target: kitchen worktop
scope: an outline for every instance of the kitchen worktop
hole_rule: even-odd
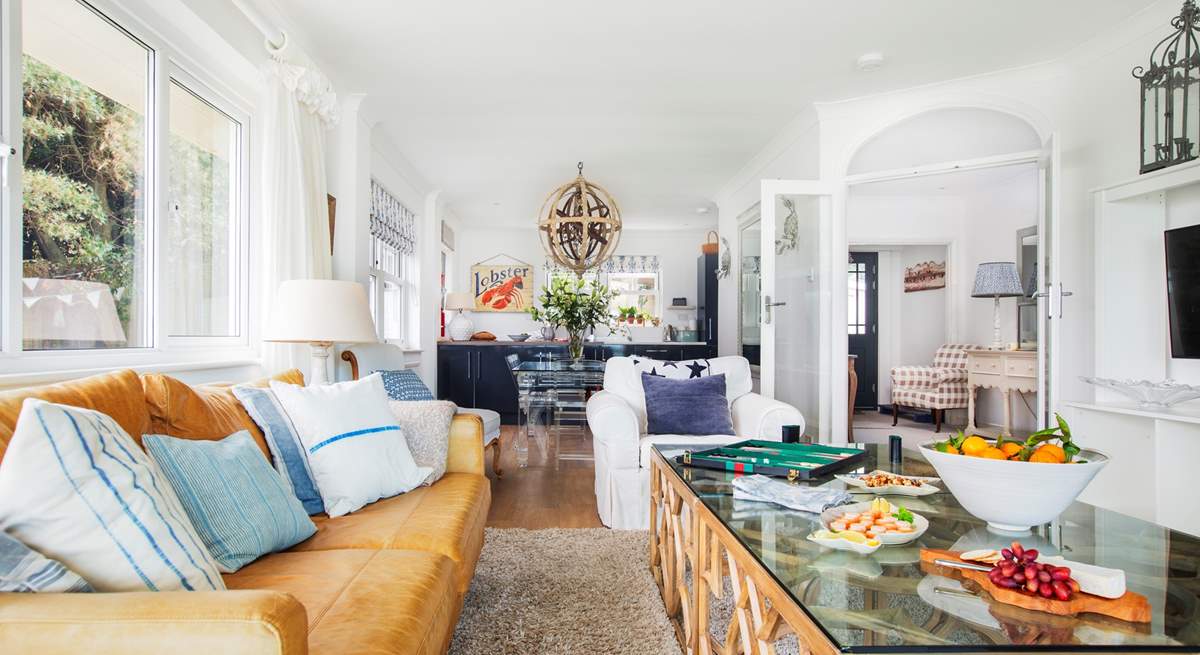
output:
[[[466,341],[459,341],[439,340],[437,345],[458,346],[520,345],[531,346],[552,346],[556,345],[567,346],[567,340],[557,341],[536,340],[532,339],[521,342],[504,339],[498,339],[493,341],[472,340]],[[703,342],[693,341],[636,340],[632,341],[622,340],[604,340],[592,342],[585,342],[584,346],[607,345],[703,345]]]

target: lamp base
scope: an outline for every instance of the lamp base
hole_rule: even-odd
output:
[[[308,386],[319,386],[329,384],[327,369],[327,362],[330,356],[330,351],[333,344],[330,342],[315,342],[310,344],[311,351],[310,374]]]
[[[453,341],[468,341],[474,332],[474,326],[473,321],[465,316],[461,309],[456,316],[447,324],[446,329],[447,336]]]
[[[993,350],[1000,350],[1004,349],[1001,339],[1000,318],[1000,299],[997,295],[994,299],[994,323],[993,321],[994,335],[993,342],[989,349]]]

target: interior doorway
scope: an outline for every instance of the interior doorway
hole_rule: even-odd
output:
[[[850,251],[848,263],[847,331],[848,337],[848,351],[855,359],[857,386],[854,402],[854,410],[870,410],[878,408],[879,318],[878,252]]]

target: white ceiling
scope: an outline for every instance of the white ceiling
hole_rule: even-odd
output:
[[[715,223],[715,211],[699,215],[696,211],[790,120],[815,100],[835,100],[1049,60],[1150,5],[1150,0],[1007,0],[1000,2],[949,0],[857,0],[849,3],[814,0],[606,0],[407,0],[274,0],[307,35],[342,92],[366,92],[388,136],[467,224],[532,225],[546,193],[574,176],[576,160],[585,160],[585,174],[617,196],[628,228],[696,227]],[[857,72],[854,60],[869,50],[884,52],[888,62],[876,73]]]

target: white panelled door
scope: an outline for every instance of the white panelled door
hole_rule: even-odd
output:
[[[798,407],[806,419],[806,435],[822,442],[845,442],[847,418],[846,334],[834,332],[832,316],[846,316],[845,261],[835,267],[834,244],[845,242],[845,221],[835,218],[844,213],[841,186],[814,181],[763,180],[761,194],[762,236],[761,393]],[[836,270],[842,273],[840,280],[831,273]]]

